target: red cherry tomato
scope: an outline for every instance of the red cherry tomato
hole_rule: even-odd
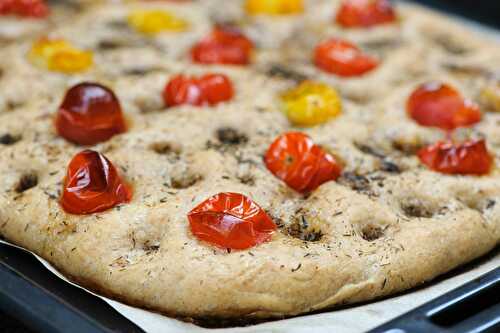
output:
[[[418,156],[422,163],[435,171],[448,174],[477,175],[487,174],[491,170],[493,162],[493,158],[489,153],[486,147],[485,140],[472,140],[459,144],[455,144],[451,142],[439,142],[433,145],[423,148],[418,152]]]
[[[332,155],[328,154],[320,147],[314,144],[310,137],[300,132],[288,132],[278,137],[271,145],[265,155],[264,161],[268,170],[278,178],[284,181],[288,186],[301,193],[309,193],[325,182],[332,180],[336,180],[340,175],[342,168],[337,162]]]
[[[251,54],[253,49],[253,43],[239,31],[228,27],[218,26],[207,36],[192,47],[191,52],[191,57],[194,62],[205,64],[221,64],[244,65],[250,63]]]
[[[132,191],[130,187],[122,181],[116,169],[110,161],[103,155],[95,151],[89,150],[84,150],[73,157],[68,166],[67,174],[64,183],[63,193],[61,198],[60,203],[64,210],[69,213],[82,215],[94,213],[103,211],[122,203],[129,202],[132,196]]]
[[[126,126],[119,101],[113,92],[108,88],[96,83],[81,83],[74,86],[68,90],[62,103],[59,108],[55,123],[57,131],[59,135],[72,142],[83,145],[91,145],[105,141],[115,135],[126,131]]]
[[[194,77],[187,77],[181,74],[179,74],[170,80],[164,89],[163,96],[164,101],[167,106],[172,106],[184,104],[199,105],[215,105],[221,102],[227,101],[232,99],[234,93],[232,83],[226,75],[220,74],[208,74],[198,78]]]
[[[345,40],[337,39],[330,39],[321,43],[316,47],[314,55],[314,61],[317,67],[330,73],[345,77],[360,76],[372,70],[378,66],[378,60],[371,56],[365,54],[357,47],[353,44]]]
[[[407,111],[408,115],[421,125],[426,126],[438,127],[445,130],[451,130],[459,127],[463,127],[473,125],[481,120],[481,113],[477,105],[468,100],[466,100],[453,88],[445,84],[437,82],[430,82],[421,85],[412,93],[407,102]]]
[[[0,0],[0,15],[15,15],[23,17],[40,18],[44,18],[49,14],[49,10],[44,0]]]
[[[272,234],[277,228],[275,224],[265,211],[249,198],[239,193],[220,193],[209,198],[200,204],[188,213],[188,217],[192,233],[199,239],[223,248],[238,249],[246,249],[270,240]]]
[[[336,16],[336,22],[342,26],[348,28],[361,27],[365,28],[377,25],[395,22],[396,20],[396,14],[389,0],[344,0]]]

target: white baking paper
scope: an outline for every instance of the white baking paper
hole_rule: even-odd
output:
[[[197,333],[201,332],[220,333],[314,333],[329,333],[334,332],[351,333],[369,330],[465,283],[495,268],[500,267],[500,252],[498,248],[493,253],[480,260],[468,265],[456,275],[448,274],[446,279],[442,278],[425,286],[391,298],[362,305],[313,315],[307,315],[289,319],[269,322],[251,326],[235,328],[213,329],[203,328],[152,312],[129,306],[91,292],[69,281],[45,260],[35,255],[40,262],[51,272],[63,280],[83,289],[92,294],[102,299],[124,316],[148,333]],[[0,240],[1,243],[15,246],[4,241]]]

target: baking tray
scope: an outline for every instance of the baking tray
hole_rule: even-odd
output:
[[[74,333],[85,332],[107,333],[112,332],[143,332],[139,327],[120,314],[104,301],[76,287],[64,282],[50,272],[31,254],[25,251],[0,243],[0,310],[10,315],[26,326],[37,332],[70,332]],[[469,332],[500,332],[500,267],[403,315],[369,332],[372,333],[417,333],[452,332],[456,333]],[[500,0],[421,0],[416,1],[446,12],[461,15],[493,27],[500,28]]]

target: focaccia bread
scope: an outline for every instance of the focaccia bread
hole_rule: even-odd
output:
[[[61,22],[47,32],[47,37],[69,41],[76,47],[92,54],[92,62],[60,72],[45,68],[30,53],[37,38],[22,40],[1,48],[0,84],[0,236],[42,256],[72,280],[96,292],[130,304],[177,317],[206,318],[269,318],[295,315],[345,304],[371,300],[415,287],[491,251],[500,243],[500,94],[499,89],[500,45],[467,31],[442,16],[414,6],[397,5],[398,22],[366,29],[347,30],[331,22],[340,1],[305,1],[304,13],[283,17],[269,15],[247,16],[244,2],[208,1],[87,3],[70,24]],[[435,126],[423,126],[407,115],[407,100],[415,89],[426,82],[444,82],[481,107],[481,120],[454,130],[454,141],[484,139],[493,165],[480,175],[443,173],[426,166],[417,155],[422,148],[447,139],[447,134]],[[243,194],[261,207],[276,228],[266,240],[242,249],[220,246],[200,239],[190,226],[188,214],[208,197],[227,192]],[[120,103],[127,129],[92,146],[73,143],[63,135],[56,119],[68,89],[83,81],[100,83],[113,91]],[[62,205],[69,163],[76,154],[88,148],[106,155],[131,190],[131,198],[106,210],[82,214],[69,213]],[[342,173],[305,193],[297,191],[274,175],[264,157],[276,137],[291,130],[305,133],[338,163]],[[251,36],[256,48],[247,66],[193,63],[189,56],[191,45],[210,32],[213,23],[225,20]],[[295,126],[284,109],[283,95],[306,80],[320,82],[336,89],[335,102],[341,101],[341,110],[315,126]],[[354,77],[338,76],[320,69],[311,60],[316,43],[339,36],[353,41],[366,52],[376,55],[381,63],[371,72]],[[181,73],[190,77],[219,72],[231,80],[235,95],[223,102],[203,105],[166,105],[165,85]],[[189,21],[191,30],[150,36],[136,32],[127,22],[127,14],[151,8],[170,11]],[[274,35],[280,43],[271,43]]]

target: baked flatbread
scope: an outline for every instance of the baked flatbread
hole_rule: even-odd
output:
[[[32,42],[30,38],[3,46],[0,51],[0,236],[42,256],[73,280],[90,289],[123,302],[178,317],[279,317],[299,314],[343,304],[371,300],[414,287],[492,250],[500,242],[500,175],[497,167],[484,177],[446,175],[429,170],[420,163],[414,153],[419,148],[443,138],[441,130],[421,127],[407,117],[404,109],[408,95],[420,83],[432,80],[447,82],[481,105],[484,120],[469,130],[460,130],[458,135],[484,137],[492,154],[500,157],[500,114],[494,96],[483,92],[497,87],[500,67],[500,46],[463,30],[441,16],[413,6],[399,5],[399,25],[354,32],[332,27],[330,1],[308,1],[305,14],[269,23],[273,18],[241,20],[240,1],[223,1],[196,1],[184,3],[159,3],[93,4],[73,18],[71,24],[62,23],[46,31],[49,35],[65,38],[94,53],[94,66],[83,74],[64,75],[34,67],[25,57]],[[127,132],[91,148],[105,154],[133,187],[133,201],[100,213],[85,215],[70,215],[58,205],[67,165],[73,156],[84,148],[57,136],[52,119],[68,87],[82,81],[97,81],[115,90],[130,126]],[[198,240],[189,229],[187,213],[205,199],[219,192],[241,192],[260,205],[279,227],[270,241],[246,250],[228,251]],[[339,157],[346,164],[339,180],[325,183],[308,196],[299,195],[270,173],[263,163],[263,154],[277,135],[289,130],[302,130],[326,150]],[[193,65],[185,56],[190,45],[204,35],[215,19],[237,22],[260,46],[250,67]],[[304,78],[327,82],[342,94],[343,114],[321,126],[295,129],[280,110],[280,94]],[[304,48],[332,35],[350,38],[385,59],[380,68],[362,78],[342,79],[319,72],[310,62],[310,49]],[[160,94],[167,81],[179,72],[194,74],[223,72],[235,83],[235,99],[212,107],[180,106],[166,110]],[[148,38],[131,31],[123,22],[129,9],[143,6],[167,8],[193,21],[193,29],[186,33]],[[280,41],[275,45],[268,40],[274,36]]]

